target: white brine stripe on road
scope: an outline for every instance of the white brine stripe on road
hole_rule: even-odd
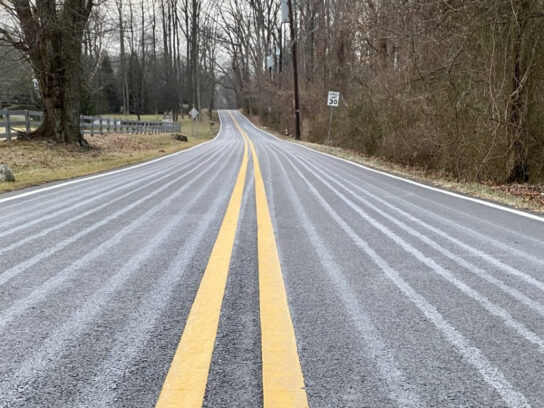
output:
[[[333,182],[342,188],[363,204],[399,227],[422,242],[451,259],[468,271],[478,276],[482,279],[496,286],[506,293],[527,306],[539,314],[544,317],[544,304],[536,300],[531,299],[520,291],[507,285],[502,281],[479,267],[441,246],[434,240],[422,234],[401,221],[398,218],[391,215],[357,195],[341,182],[322,171],[308,160],[304,162],[316,173]],[[346,181],[344,181],[380,203],[404,216],[430,231],[455,243],[462,248],[477,256],[479,255],[479,251],[440,231],[438,231],[421,220],[416,218],[393,206],[384,200]],[[513,273],[507,268],[507,272],[526,281],[531,278],[519,271]],[[363,208],[359,208],[359,212],[363,211]],[[485,256],[483,259],[487,260]]]
[[[538,258],[518,247],[508,245],[492,236],[483,234],[478,231],[479,223],[483,223],[501,232],[515,236],[523,242],[530,240],[539,245],[543,242],[534,240],[529,237],[504,228],[497,224],[492,224],[488,221],[480,219],[446,206],[437,202],[426,202],[427,206],[423,208],[407,200],[398,200],[406,191],[394,186],[387,187],[399,193],[393,197],[399,206],[395,206],[386,200],[380,199],[380,202],[385,202],[390,207],[412,219],[416,219],[423,225],[429,226],[433,231],[440,232],[445,237],[456,239],[451,235],[445,233],[445,228],[451,228],[461,233],[477,239],[482,243],[482,247],[489,246],[497,248],[516,257],[544,267],[544,258]],[[383,189],[379,184],[372,184],[352,172],[347,171],[346,167],[342,162],[336,163],[320,164],[319,169],[325,171],[330,175],[337,175],[337,181],[342,173],[342,181],[350,185],[357,190],[377,199],[379,193],[388,197],[393,193]],[[429,206],[438,206],[445,209],[449,212],[454,212],[460,215],[469,222],[472,227],[468,227],[430,210]],[[315,161],[315,153],[311,151],[302,151],[303,155],[298,156],[308,158],[313,165]],[[443,225],[439,227],[434,227],[423,221],[423,217],[430,218]],[[411,208],[411,213],[401,209],[400,205]],[[356,183],[362,183],[363,187]],[[370,194],[374,190],[376,194]],[[481,251],[481,247],[476,250]]]
[[[175,229],[179,227],[182,222],[186,217],[187,211],[191,209],[210,188],[215,180],[212,176],[205,181],[198,193],[191,198],[185,205],[185,211],[181,211],[174,217],[132,257],[126,263],[122,268],[111,276],[100,290],[86,300],[84,304],[71,315],[69,320],[52,332],[34,352],[21,363],[11,380],[9,389],[0,388],[0,393],[5,396],[11,396],[15,398],[22,388],[31,386],[30,381],[39,376],[47,369],[50,364],[54,364],[67,349],[66,342],[77,342],[77,339],[88,326],[93,323],[100,313],[104,311],[106,305],[118,291],[122,290],[128,279],[139,270],[142,264],[153,255],[158,248],[166,243]],[[179,189],[176,193],[168,197],[157,206],[154,213],[175,202],[180,196],[192,183],[187,183],[184,187]],[[216,214],[209,212],[207,225]],[[212,209],[217,209],[222,196],[218,199]],[[197,234],[193,234],[189,239],[189,247],[193,246],[190,240]],[[145,221],[149,222],[148,217],[141,217]],[[116,249],[110,244],[108,250]]]
[[[334,286],[336,291],[352,321],[362,338],[363,342],[361,349],[376,365],[379,371],[379,375],[388,386],[391,399],[395,401],[399,407],[420,407],[424,406],[417,396],[417,392],[407,379],[406,375],[396,366],[395,357],[383,341],[378,331],[351,290],[350,286],[337,263],[313,225],[312,221],[304,210],[304,206],[298,196],[283,165],[277,160],[277,165],[285,179],[285,186],[289,192],[289,197],[305,231],[314,248],[314,252]],[[265,155],[270,154],[265,149]],[[271,174],[271,168],[268,173]]]
[[[134,311],[124,328],[116,334],[115,342],[107,357],[97,370],[96,375],[84,390],[80,390],[77,400],[79,406],[84,407],[94,406],[101,407],[108,407],[114,405],[114,400],[116,396],[117,384],[125,373],[131,362],[137,356],[151,335],[151,331],[160,317],[160,314],[167,305],[171,298],[176,284],[185,276],[196,251],[205,237],[212,222],[221,212],[221,204],[229,195],[231,188],[223,188],[212,203],[197,227],[185,241],[175,258],[171,261],[169,266],[143,300],[138,309]],[[220,170],[218,174],[225,175]],[[232,173],[233,179],[236,173]]]
[[[92,232],[118,218],[122,215],[137,207],[144,202],[148,201],[179,181],[189,176],[209,161],[216,155],[222,153],[218,151],[188,171],[178,176],[169,182],[163,185],[149,194],[137,200],[104,218],[76,233],[28,259],[23,262],[11,267],[0,274],[0,286],[4,284],[11,279],[46,258],[58,252]],[[173,174],[168,174],[148,184],[151,185],[163,179],[173,176]]]
[[[479,349],[471,345],[469,341],[449,323],[442,316],[434,306],[418,293],[381,257],[373,250],[367,244],[336,212],[323,198],[313,185],[288,158],[287,160],[302,180],[303,179],[319,203],[328,211],[331,216],[342,228],[346,233],[375,263],[385,274],[421,311],[443,334],[446,338],[470,364],[476,368],[488,384],[494,387],[506,403],[511,407],[530,407],[525,397],[508,382],[500,370],[493,366],[491,362],[483,355]],[[473,295],[479,300],[485,302],[483,298],[460,282],[453,280],[469,294]],[[384,228],[369,217],[367,217],[367,221],[380,228]],[[499,316],[507,319],[510,315],[499,313]],[[509,320],[518,329],[520,324]],[[522,332],[526,335],[527,330],[522,326]],[[529,331],[529,338],[536,340]],[[404,241],[393,239],[402,245]],[[485,304],[495,310],[492,305]],[[540,342],[537,336],[536,341]],[[447,273],[443,275],[449,277]]]
[[[483,406],[540,407],[543,400],[544,319],[543,224],[529,217],[394,178],[281,140],[255,128],[239,113],[233,113],[257,150],[265,191],[268,206],[304,383],[309,406],[434,407]],[[55,406],[94,408],[151,406],[157,401],[216,239],[243,155],[243,140],[230,115],[220,112],[222,130],[214,141],[193,150],[122,171],[41,188],[25,190],[13,199],[0,201],[0,239],[0,406],[32,408]],[[239,221],[229,225],[237,231],[213,350],[204,399],[205,406],[263,406],[262,314],[260,310],[259,244],[255,179],[250,165],[243,194]]]
[[[64,209],[69,210],[76,208],[82,204],[86,204],[96,200],[97,194],[115,193],[119,187],[126,187],[127,183],[140,180],[150,175],[172,171],[190,161],[200,158],[201,152],[192,151],[185,155],[181,156],[178,161],[178,156],[149,168],[139,168],[112,176],[111,180],[95,179],[89,182],[66,186],[64,189],[45,192],[7,204],[0,204],[4,214],[0,216],[0,233],[5,234],[8,226],[24,224],[26,221],[35,219],[44,214],[49,216],[54,212]]]
[[[544,340],[529,329],[522,323],[513,318],[508,311],[492,302],[486,297],[466,284],[432,259],[424,254],[419,250],[384,225],[368,215],[338,190],[322,179],[321,182],[337,195],[340,199],[356,212],[371,225],[420,261],[452,284],[464,293],[478,302],[490,313],[502,319],[505,324],[513,329],[526,340],[538,346],[541,353],[544,353]],[[306,165],[299,161],[307,170],[308,168]],[[297,168],[297,172],[303,177],[302,172],[301,174]],[[308,183],[310,182],[305,178]]]
[[[154,172],[144,177],[138,178],[130,182],[122,182],[114,185],[106,191],[98,195],[92,194],[89,199],[78,200],[76,205],[68,205],[60,210],[49,212],[43,216],[35,218],[25,223],[20,223],[16,226],[7,230],[0,229],[0,238],[10,243],[11,241],[5,237],[20,230],[29,228],[33,226],[57,217],[66,213],[75,212],[77,215],[71,217],[60,223],[56,223],[48,229],[50,231],[58,229],[74,221],[85,217],[105,207],[146,188],[151,185],[155,184],[174,174],[187,168],[202,160],[202,158],[196,158],[194,159],[164,171]],[[94,206],[88,211],[81,213],[77,211],[81,207],[89,205],[111,195],[116,197],[98,206]],[[30,238],[34,238],[37,236],[43,236],[44,229],[37,235],[26,237],[25,242]],[[11,242],[9,249],[12,249],[18,242]],[[119,192],[129,189],[127,193],[119,196]],[[7,248],[0,249],[0,254],[7,249]],[[143,184],[137,188],[131,188],[139,184]],[[150,183],[144,183],[149,180],[153,180]]]
[[[58,272],[37,288],[32,291],[27,297],[21,298],[16,301],[9,307],[0,312],[0,328],[4,326],[14,318],[22,313],[34,304],[48,296],[52,290],[56,289],[62,282],[69,278],[74,278],[73,272],[87,265],[89,261],[103,254],[112,246],[120,242],[142,224],[148,221],[148,218],[159,212],[162,208],[205,175],[207,173],[201,173],[198,177],[194,178],[179,189],[172,195],[158,205],[152,207],[138,218],[120,230],[116,234],[100,244],[84,256],[62,270]],[[208,159],[188,172],[176,179],[166,184],[149,195],[135,202],[109,217],[102,220],[99,224],[103,225],[109,221],[115,215],[119,215],[128,211],[142,202],[151,198],[159,194],[173,184],[197,171],[202,166],[207,163]],[[225,155],[229,152],[224,150],[221,154]],[[33,264],[46,257],[42,256],[39,260],[36,260]],[[50,251],[47,251],[48,256]]]
[[[107,177],[128,171],[129,171],[161,161],[188,151],[191,149],[197,149],[205,144],[200,144],[189,149],[167,155],[142,163],[134,165],[124,168],[108,172],[82,178],[70,181],[52,185],[47,187],[40,188],[0,199],[0,203],[3,203],[19,199],[41,193],[47,191],[54,190],[63,187],[101,178]],[[205,143],[211,142],[209,141]]]
[[[544,217],[538,215],[507,207],[497,204],[457,193],[428,185],[383,171],[368,167],[358,163],[337,157],[327,153],[322,152],[300,144],[295,145],[299,147],[310,151],[316,154],[326,156],[332,159],[344,162],[352,166],[358,167],[366,171],[382,175],[386,177],[404,182],[415,186],[433,191],[453,197],[457,199],[465,200],[496,209],[514,214],[534,220],[544,222]],[[250,121],[244,118],[246,122],[258,132],[263,132]],[[267,132],[269,136],[278,140],[277,137]]]

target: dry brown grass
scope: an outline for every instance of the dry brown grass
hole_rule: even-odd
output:
[[[189,137],[189,142],[180,142],[174,139],[171,134],[140,135],[130,134],[114,134],[90,136],[86,137],[91,147],[87,150],[69,145],[56,144],[50,141],[34,141],[16,140],[12,142],[0,141],[0,164],[7,164],[15,174],[16,181],[10,183],[6,182],[0,183],[0,192],[5,192],[50,181],[86,175],[147,160],[192,147],[213,138],[217,131],[217,127],[210,133],[208,124],[206,131],[198,132],[194,138]]]

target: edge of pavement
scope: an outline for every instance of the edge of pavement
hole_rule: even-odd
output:
[[[378,174],[397,180],[436,192],[451,196],[460,199],[473,202],[482,205],[507,212],[537,221],[544,222],[544,216],[538,212],[526,209],[519,209],[512,205],[489,199],[476,197],[466,193],[457,190],[435,185],[429,181],[416,179],[401,175],[396,174],[390,171],[382,170],[328,153],[318,150],[300,143],[279,137],[268,131],[254,124],[250,118],[240,112],[241,115],[244,116],[253,127],[279,140],[290,143],[310,151],[316,152],[320,154],[352,165],[363,169],[373,173]]]
[[[149,159],[136,163],[113,168],[96,172],[88,175],[76,176],[58,180],[54,180],[37,185],[25,187],[8,192],[0,193],[0,204],[10,201],[29,196],[45,191],[56,189],[67,185],[76,184],[85,181],[101,178],[110,175],[124,172],[151,164],[192,150],[207,144],[216,139],[222,130],[222,124],[220,120],[220,127],[216,135],[211,139],[186,149],[181,150],[154,158]]]

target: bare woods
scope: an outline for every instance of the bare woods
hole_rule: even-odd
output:
[[[194,106],[197,110],[207,107],[210,114],[215,107],[218,67],[217,56],[219,48],[218,21],[221,0],[0,0],[0,47],[8,49],[0,54],[10,59],[7,69],[0,71],[0,81],[22,58],[31,73],[26,80],[35,85],[39,94],[39,102],[35,109],[42,108],[46,115],[42,126],[28,136],[54,138],[59,141],[86,146],[85,141],[79,129],[79,114],[92,115],[110,113],[135,114],[139,119],[142,114],[155,114],[170,113],[175,120]]]
[[[329,119],[326,96],[330,89],[343,94],[332,125],[332,144],[399,162],[449,174],[460,179],[506,182],[544,182],[544,0],[292,0],[296,48],[290,33],[289,21],[282,11],[282,0],[111,0],[97,1],[0,0],[0,41],[20,50],[32,69],[48,119],[37,132],[70,142],[85,144],[77,128],[77,115],[119,112],[137,114],[171,112],[174,118],[191,108],[242,107],[261,116],[267,124],[294,134],[292,49],[297,49],[303,138],[324,143]]]
[[[325,97],[329,90],[341,91],[342,99],[333,124],[333,144],[407,164],[445,172],[461,179],[507,182],[544,181],[544,2],[537,0],[421,0],[411,1],[389,0],[296,0],[296,19],[303,126],[305,139],[321,142],[325,140],[329,116]],[[287,126],[293,134],[292,85],[292,68],[289,62],[290,39],[278,19],[268,20],[268,7],[277,7],[277,1],[247,1],[253,18],[249,20],[241,19],[229,32],[233,69],[245,107],[259,114],[265,122],[283,131]],[[271,72],[265,68],[265,53],[273,54],[276,62]],[[230,0],[229,14],[236,17],[238,1]],[[274,51],[276,44],[282,44],[280,57]]]

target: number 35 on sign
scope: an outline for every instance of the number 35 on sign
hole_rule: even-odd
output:
[[[328,106],[333,107],[337,107],[339,106],[340,92],[329,91],[328,98]]]

